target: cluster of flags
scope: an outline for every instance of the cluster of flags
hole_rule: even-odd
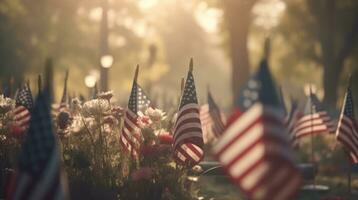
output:
[[[61,159],[57,139],[53,129],[53,125],[50,112],[50,102],[48,98],[48,94],[44,91],[39,94],[35,103],[31,111],[31,118],[29,122],[29,128],[27,134],[25,135],[24,142],[22,146],[22,150],[20,154],[18,166],[15,173],[13,175],[7,190],[7,200],[44,199],[67,199],[68,197],[67,183],[61,165]]]
[[[193,64],[191,60],[187,77],[181,94],[177,116],[174,126],[173,157],[177,164],[190,167],[200,162],[204,156],[203,144],[204,145],[203,135],[214,135],[217,140],[213,148],[213,152],[235,184],[251,199],[255,200],[266,199],[292,199],[300,188],[302,181],[301,174],[294,161],[292,147],[296,145],[301,138],[311,135],[336,132],[337,139],[342,142],[354,163],[358,162],[358,137],[353,112],[353,102],[350,87],[348,89],[341,117],[336,130],[334,122],[315,94],[310,92],[307,102],[303,110],[296,101],[291,101],[291,110],[286,112],[283,97],[277,94],[275,84],[269,70],[267,62],[263,59],[257,72],[249,80],[242,90],[237,102],[235,111],[228,120],[215,102],[209,90],[208,93],[208,103],[199,107],[193,74]],[[133,131],[138,127],[136,123],[137,113],[141,107],[146,107],[150,105],[150,101],[141,88],[137,83],[137,71],[136,73],[125,119],[125,123],[120,140],[125,148],[132,152],[136,152],[135,145],[137,137]]]
[[[203,159],[204,155],[203,147],[204,143],[203,140],[200,116],[200,109],[197,98],[193,74],[192,75],[193,67],[193,62],[191,59],[190,64],[190,68],[187,77],[180,100],[180,105],[177,113],[177,117],[173,131],[174,138],[173,145],[173,159],[179,164],[186,166],[192,166],[199,163]],[[139,111],[143,111],[147,108],[153,106],[149,98],[145,93],[142,88],[137,82],[138,72],[138,66],[137,66],[129,99],[127,109],[125,113],[124,120],[120,140],[122,147],[135,157],[139,155],[139,148],[141,137],[140,133],[136,132],[139,128],[137,121]]]
[[[173,158],[177,164],[189,167],[196,165],[204,158],[204,136],[209,134],[214,135],[217,140],[214,145],[213,152],[235,184],[246,194],[249,199],[257,200],[274,199],[283,200],[292,199],[299,189],[302,182],[302,177],[294,161],[292,147],[296,145],[301,138],[311,135],[327,133],[335,133],[338,141],[342,143],[350,158],[353,163],[358,163],[358,134],[354,113],[352,91],[349,82],[337,127],[315,94],[310,91],[306,105],[302,111],[299,104],[295,101],[291,101],[291,110],[286,112],[282,94],[278,95],[275,84],[266,60],[262,61],[256,73],[250,78],[242,89],[233,113],[227,120],[209,90],[207,104],[199,106],[193,73],[193,60],[190,60],[189,69],[181,94],[173,130],[173,141],[172,148]],[[35,103],[28,83],[19,89],[16,96],[16,107],[14,111],[14,129],[23,132],[27,131],[19,161],[18,167],[9,187],[7,199],[65,199],[68,194],[61,164],[57,139],[54,133],[51,113],[56,115],[68,109],[67,81],[68,77],[68,71],[65,78],[63,94],[60,105],[55,107],[50,104],[49,95],[44,91],[40,91]],[[137,66],[120,136],[121,146],[134,157],[138,157],[141,137],[140,133],[136,132],[139,128],[137,122],[138,112],[153,106],[151,101],[137,81],[139,67]]]

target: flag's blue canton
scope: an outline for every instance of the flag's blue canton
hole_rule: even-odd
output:
[[[16,105],[19,106],[23,106],[29,110],[33,107],[33,101],[32,94],[30,88],[26,85],[20,89],[17,95],[16,100]]]
[[[309,97],[308,96],[308,101],[305,107],[304,114],[306,115],[312,113],[310,112],[314,113],[321,112],[321,111],[325,111],[325,110],[322,104],[316,95],[317,94],[311,93]]]
[[[151,104],[151,102],[140,86],[141,85],[137,85],[137,106],[138,110],[143,111]]]
[[[46,93],[41,93],[37,98],[34,108],[32,112],[29,130],[26,136],[21,155],[20,154],[19,164],[20,170],[27,171],[32,174],[41,174],[46,166],[55,148],[55,137],[53,133],[48,96]]]
[[[132,111],[133,113],[137,114],[137,93],[138,87],[136,82],[134,80],[133,84],[129,100],[128,105],[128,109]]]
[[[10,98],[11,96],[11,88],[8,86],[4,86],[3,89],[2,94],[3,92],[4,97],[6,97]]]
[[[135,82],[134,81],[133,85],[129,100],[128,107],[133,113],[137,114],[138,111],[143,111],[149,106],[151,102],[147,96],[144,92],[142,88]]]
[[[353,100],[351,89],[351,86],[349,86],[347,90],[347,95],[345,105],[344,111],[344,115],[352,119],[356,118],[354,117]]]
[[[219,110],[219,108],[217,104],[215,102],[210,92],[208,92],[208,100],[209,110]]]
[[[193,75],[191,71],[189,71],[188,74],[184,89],[183,95],[182,96],[181,103],[179,109],[181,109],[184,105],[188,104],[193,103],[197,104],[198,102],[197,98],[195,85]]]
[[[278,98],[274,83],[268,68],[266,60],[261,62],[259,69],[256,74],[253,75],[246,84],[241,91],[240,98],[238,98],[237,105],[243,113],[245,111],[257,102],[261,102],[262,104],[274,106],[280,106],[281,104]]]
[[[287,110],[284,97],[282,89],[282,87],[279,87],[279,101],[280,99],[281,106],[284,110],[284,115],[286,116],[288,112],[287,111]]]
[[[313,111],[316,112],[323,111],[324,109],[323,105],[322,104],[318,98],[315,94],[311,94],[311,100],[313,108]]]

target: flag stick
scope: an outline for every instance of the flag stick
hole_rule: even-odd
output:
[[[268,62],[270,57],[271,51],[271,40],[269,36],[266,36],[264,43],[264,57],[267,61]]]
[[[189,68],[189,72],[192,72],[193,70],[193,58],[190,59]]]
[[[139,64],[137,64],[135,72],[134,81],[134,82],[138,82],[137,81],[139,70]]]
[[[69,74],[69,70],[67,68],[65,75],[64,84],[63,93],[63,97],[61,98],[66,98],[61,100],[62,102],[62,100],[66,102],[67,102],[68,97],[67,96],[67,83]]]
[[[313,127],[313,111],[312,98],[311,100],[312,95],[312,91],[311,84],[309,86],[309,90],[310,106],[310,127],[311,143],[311,158],[314,169],[315,168],[314,151],[314,144]],[[313,185],[315,189],[315,175],[313,178]]]
[[[348,171],[348,175],[347,180],[348,178],[347,182],[348,180],[348,193],[350,196],[351,192],[351,174],[352,166],[350,162],[349,164]],[[349,75],[348,84],[350,87],[352,79],[352,75],[350,74]]]
[[[14,96],[15,98],[15,94],[13,92],[15,85],[14,87],[15,81],[15,80],[14,76],[11,76],[9,82],[9,97],[13,98]]]
[[[94,93],[92,95],[90,98],[95,99],[97,98],[98,90],[97,82],[96,82],[93,88],[93,92],[92,90],[90,91]]]
[[[27,87],[31,94],[32,94],[30,84],[30,80],[27,80],[26,83]],[[32,95],[31,98],[33,98]]]
[[[37,81],[38,85],[38,93],[40,93],[42,89],[42,80],[41,75],[38,75],[38,83]]]
[[[181,87],[180,94],[181,94],[183,93],[185,84],[185,80],[184,76],[181,80]],[[180,96],[181,96],[181,95],[180,95]]]
[[[347,179],[348,185],[348,193],[350,196],[351,192],[351,165],[349,162],[348,171]]]

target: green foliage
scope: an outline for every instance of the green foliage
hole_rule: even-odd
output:
[[[278,57],[281,68],[280,73],[291,78],[284,81],[289,82],[295,82],[295,84],[310,83],[314,83],[320,87],[326,87],[321,83],[325,75],[322,69],[333,68],[330,66],[324,66],[328,59],[332,60],[330,63],[342,70],[340,74],[340,70],[331,76],[337,76],[340,81],[337,84],[339,91],[338,95],[342,100],[343,96],[343,91],[346,86],[346,81],[349,74],[355,71],[356,65],[354,64],[356,59],[358,42],[356,38],[358,37],[356,33],[352,39],[348,43],[353,45],[353,49],[345,52],[344,56],[347,56],[341,65],[340,63],[333,64],[338,61],[340,54],[347,45],[347,35],[351,33],[357,19],[356,11],[358,7],[358,2],[353,0],[333,1],[326,1],[322,0],[312,1],[307,1],[293,0],[291,1],[285,1],[286,5],[286,10],[280,24],[275,30],[275,35],[273,36],[280,45],[276,47],[273,51],[277,48],[284,48],[285,51],[278,50],[282,55]],[[332,36],[328,42],[332,42],[333,47],[326,47],[328,38]],[[324,54],[327,49],[333,51],[332,55]],[[326,88],[325,92],[329,91],[335,91],[336,88]],[[334,9],[329,10],[329,5],[335,5]],[[331,111],[336,108],[330,108]],[[335,96],[336,92],[332,92]]]

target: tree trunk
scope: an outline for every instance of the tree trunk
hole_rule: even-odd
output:
[[[340,49],[337,51],[336,38],[336,13],[337,9],[336,5],[337,1],[335,0],[325,0],[315,1],[307,0],[308,5],[312,13],[315,17],[317,22],[317,35],[319,43],[321,47],[322,52],[323,76],[324,97],[323,101],[325,105],[332,109],[332,110],[336,108],[337,98],[337,92],[339,79],[344,67],[344,63],[347,58],[351,53],[357,40],[358,32],[358,15],[356,15],[354,21],[352,25],[352,29],[345,34],[343,43]]]
[[[248,35],[251,22],[251,10],[256,0],[247,1],[241,0],[223,0],[223,5],[225,16],[225,20],[229,35],[230,52],[231,56],[232,74],[232,92],[234,101],[233,102],[235,105],[235,100],[239,93],[240,88],[246,81],[248,79],[250,66],[249,61],[247,43],[248,39]]]
[[[336,4],[335,0],[324,0],[321,5],[321,9],[318,16],[319,28],[319,39],[322,52],[322,60],[324,69],[323,76],[324,98],[324,103],[330,108],[335,108],[337,99],[337,89],[340,71],[341,66],[337,66],[336,60],[335,45],[335,41],[336,33],[335,35],[336,15]]]
[[[336,66],[336,62],[329,63],[327,62],[324,66],[323,77],[324,97],[323,101],[325,105],[329,108],[331,108],[328,110],[333,110],[336,108],[337,96],[337,90],[338,86],[339,76],[341,73],[341,66]]]

